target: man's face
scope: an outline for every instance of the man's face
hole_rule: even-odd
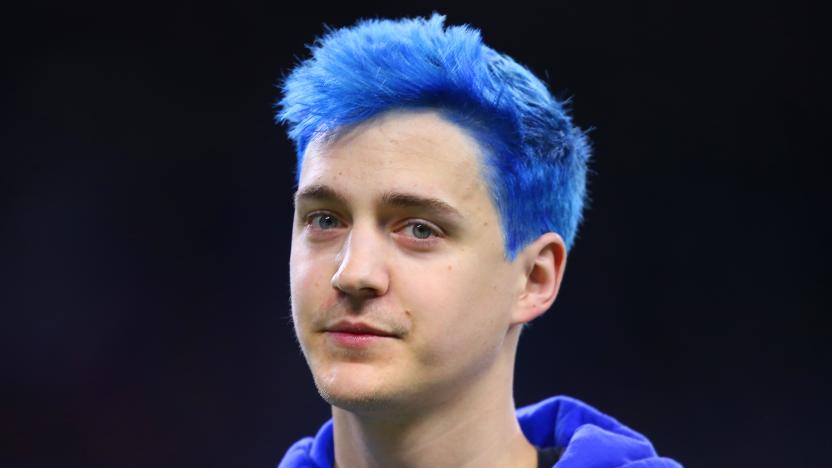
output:
[[[290,267],[292,308],[296,332],[320,393],[330,403],[349,410],[368,411],[440,402],[481,381],[498,366],[508,330],[512,326],[511,309],[521,288],[516,264],[506,260],[499,219],[481,174],[479,146],[466,133],[434,112],[392,112],[365,123],[332,141],[310,143],[302,166],[295,211]]]

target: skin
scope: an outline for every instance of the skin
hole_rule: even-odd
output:
[[[515,354],[521,326],[546,311],[555,299],[565,266],[566,252],[562,238],[548,232],[524,248],[512,262],[506,259],[499,216],[481,174],[481,150],[475,141],[462,129],[430,110],[389,112],[339,134],[337,138],[315,140],[306,150],[297,192],[290,266],[292,308],[296,333],[321,396],[333,406],[336,464],[341,467],[536,466],[536,452],[521,433],[514,414],[512,383]],[[345,321],[364,323],[392,335],[357,347],[342,346],[330,332],[335,324]]]

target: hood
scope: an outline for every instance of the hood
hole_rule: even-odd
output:
[[[580,401],[566,396],[557,396],[517,410],[517,417],[524,435],[536,447],[561,447],[565,448],[554,468],[610,468],[615,467],[638,468],[681,468],[680,464],[670,459],[659,457],[648,439],[641,434],[623,425],[615,419]]]
[[[553,468],[681,468],[680,464],[668,458],[659,457],[647,438],[581,401],[566,396],[557,396],[517,410],[517,417],[524,435],[534,445],[540,447],[561,447],[566,448]],[[334,461],[333,430],[331,420],[324,424],[314,438],[308,437],[296,442],[287,452],[277,468],[331,468]]]

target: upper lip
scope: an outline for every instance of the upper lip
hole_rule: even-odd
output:
[[[336,332],[358,334],[366,334],[387,337],[392,337],[396,336],[395,334],[362,322],[340,321],[324,330],[328,332]]]

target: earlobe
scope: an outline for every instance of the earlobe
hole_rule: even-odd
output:
[[[523,269],[523,275],[521,282],[522,289],[516,303],[512,322],[513,324],[529,322],[546,312],[556,298],[563,276],[567,256],[565,243],[559,235],[553,232],[549,232],[542,235],[523,249],[518,255],[516,260],[520,262],[519,267]]]

